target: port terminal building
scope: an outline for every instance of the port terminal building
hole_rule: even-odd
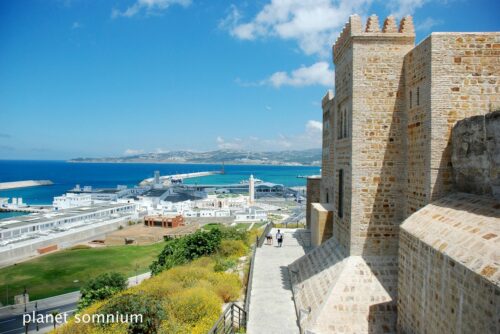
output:
[[[49,246],[55,246],[53,250],[70,247],[79,242],[90,240],[95,237],[117,229],[123,223],[137,218],[136,203],[96,203],[91,206],[85,206],[46,213],[39,213],[23,216],[0,219],[0,266],[7,265],[31,256],[41,254],[40,250]]]

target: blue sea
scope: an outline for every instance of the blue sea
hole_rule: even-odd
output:
[[[0,182],[27,180],[43,180],[47,179],[53,181],[54,185],[0,191],[0,197],[22,197],[24,202],[32,205],[51,204],[53,197],[63,194],[78,184],[82,186],[88,185],[98,188],[113,188],[119,185],[134,186],[144,179],[153,176],[154,170],[159,170],[161,175],[166,175],[204,171],[213,171],[222,169],[220,165],[204,164],[157,164],[135,163],[71,163],[63,161],[28,161],[0,160]],[[220,184],[237,183],[248,178],[252,174],[257,178],[264,181],[283,184],[287,186],[305,186],[305,179],[296,177],[300,175],[310,175],[319,174],[319,167],[301,166],[275,166],[253,165],[225,165],[225,175],[215,175],[191,179],[187,179],[185,183],[212,184]],[[14,213],[0,213],[0,219],[4,218]]]

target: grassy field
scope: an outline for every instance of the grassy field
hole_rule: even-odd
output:
[[[149,271],[148,267],[164,247],[164,243],[144,246],[118,246],[88,249],[64,250],[15,265],[0,269],[0,302],[5,305],[8,289],[9,302],[13,303],[13,295],[22,294],[25,285],[26,286],[31,300],[43,298],[78,290],[88,280],[103,272],[114,271],[122,273],[128,277],[136,275],[136,267],[139,274]]]

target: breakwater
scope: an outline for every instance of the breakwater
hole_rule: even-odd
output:
[[[162,176],[159,178],[162,183],[166,181],[168,182],[174,180],[182,180],[184,179],[200,177],[214,175],[224,173],[221,171],[205,171],[203,172],[186,173]],[[144,185],[149,185],[153,183],[154,182],[154,178],[148,178],[139,183],[142,187]]]
[[[25,180],[23,181],[3,182],[0,183],[0,190],[3,190],[21,188],[39,186],[53,185],[53,182],[49,180]]]

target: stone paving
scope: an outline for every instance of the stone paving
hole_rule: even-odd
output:
[[[251,294],[249,318],[247,329],[247,333],[254,334],[264,334],[268,333],[277,334],[284,333],[288,334],[299,333],[295,308],[288,269],[288,265],[304,255],[306,250],[310,243],[310,235],[302,229],[280,229],[284,234],[283,247],[279,248],[275,239],[277,229],[273,228],[271,232],[274,240],[273,245],[264,245],[256,251]]]

